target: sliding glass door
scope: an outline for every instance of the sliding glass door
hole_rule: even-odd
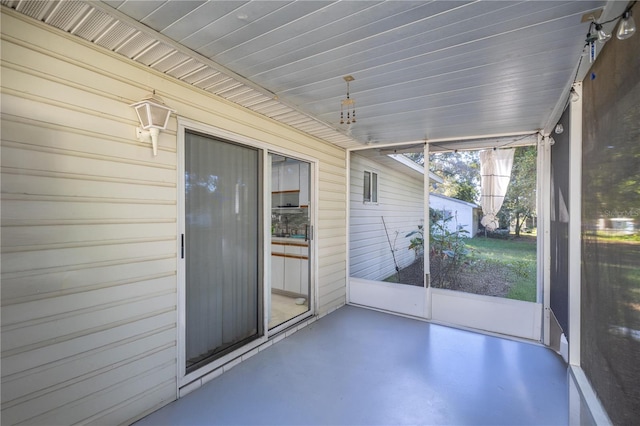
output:
[[[311,284],[310,273],[312,241],[310,182],[311,163],[277,154],[270,153],[268,157],[271,171],[271,266],[270,285],[267,290],[268,320],[268,329],[274,330],[293,319],[299,319],[311,312]]]
[[[263,333],[262,320],[263,231],[262,220],[262,150],[187,131],[185,135],[184,157],[185,226],[181,256],[185,258],[185,328],[186,370],[187,374],[259,337]]]

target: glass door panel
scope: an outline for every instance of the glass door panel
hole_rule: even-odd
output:
[[[274,154],[269,154],[271,170],[271,277],[267,308],[269,313],[268,327],[271,329],[310,311],[311,303],[310,267],[311,251],[310,201],[310,163]]]
[[[429,231],[431,318],[437,321],[540,341],[542,318],[542,304],[538,302],[537,256],[539,252],[536,235],[536,198],[539,193],[537,175],[538,153],[535,146],[525,146],[512,149],[487,149],[480,151],[442,152],[432,154],[429,159],[430,169],[443,177],[444,182],[431,192]]]
[[[500,297],[536,303],[537,292],[536,185],[536,169],[537,153],[535,145],[515,148],[515,158],[512,149],[435,153],[430,156],[431,169],[445,177],[445,182],[432,192],[430,198],[430,261],[431,287],[495,297]],[[486,229],[480,222],[484,211],[485,216]],[[486,153],[493,154],[497,158],[487,159]],[[509,153],[514,167],[509,166]],[[489,217],[495,217],[495,221],[490,222]]]
[[[262,166],[261,154],[259,150],[195,133],[187,132],[185,136],[185,251],[186,273],[186,373],[190,372],[249,342],[262,334],[261,320],[262,316],[261,279],[262,274],[261,189],[260,181]]]
[[[350,153],[350,253],[349,299],[352,303],[419,317],[425,317],[426,300],[425,277],[425,237],[424,214],[424,176],[419,166],[403,155],[388,155],[377,148]]]

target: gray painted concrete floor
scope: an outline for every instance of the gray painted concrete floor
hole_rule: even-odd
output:
[[[137,425],[385,425],[418,424],[438,425],[451,424],[480,425],[552,425],[568,423],[568,390],[566,366],[558,355],[542,346],[479,334],[346,305],[249,359],[196,391],[142,419]]]

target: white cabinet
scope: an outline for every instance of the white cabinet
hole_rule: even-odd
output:
[[[282,162],[272,164],[272,192],[291,191],[296,191],[300,190],[300,164],[292,162]]]
[[[308,246],[281,244],[272,244],[271,269],[271,284],[272,288],[286,291],[291,293],[304,295],[308,298],[309,278],[309,273]]]
[[[285,290],[300,294],[307,294],[306,287],[302,285],[302,276],[308,268],[304,266],[308,264],[308,259],[304,259],[301,257],[308,257],[308,247],[289,245],[285,247],[285,252],[288,256],[285,259]]]
[[[308,267],[309,263],[309,259],[300,259],[287,257],[285,260],[285,290],[309,297],[309,271]]]
[[[307,299],[310,295],[309,291],[309,259],[300,259],[300,294],[307,296]]]
[[[298,294],[300,293],[300,259],[285,257],[284,290],[290,292]]]
[[[301,162],[299,166],[299,187],[300,191],[299,198],[299,206],[309,206],[309,198],[310,176],[310,164],[305,162]]]
[[[310,188],[310,164],[306,162],[277,162],[272,165],[271,179],[272,183],[271,187],[273,193],[292,193],[299,191],[298,195],[295,200],[295,205],[304,206],[309,206]],[[279,203],[274,203],[274,207],[278,205],[287,205],[282,199]],[[287,194],[282,194],[283,197]]]
[[[276,192],[279,191],[280,181],[279,174],[280,176],[280,169],[279,165],[273,164],[271,172],[272,192]]]
[[[299,179],[300,171],[299,163],[290,163],[286,162],[281,165],[280,169],[279,182],[280,191],[292,191],[300,189]]]
[[[271,287],[274,289],[284,290],[284,281],[285,277],[284,275],[285,267],[284,246],[282,245],[272,244],[271,269]]]

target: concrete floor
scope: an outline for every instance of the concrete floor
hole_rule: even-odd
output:
[[[141,420],[138,425],[383,425],[416,424],[566,425],[569,421],[567,371],[561,357],[544,347],[446,327],[360,308],[346,306],[254,356],[201,388]]]

